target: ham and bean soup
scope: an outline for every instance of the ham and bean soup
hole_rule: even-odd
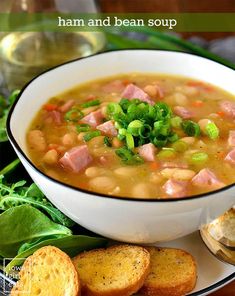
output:
[[[157,199],[185,197],[214,190],[235,182],[235,98],[230,94],[218,88],[203,82],[188,79],[184,77],[134,73],[112,77],[86,83],[50,99],[40,110],[33,121],[27,134],[27,143],[30,157],[39,170],[55,179],[73,186],[95,192],[124,197],[131,197]]]

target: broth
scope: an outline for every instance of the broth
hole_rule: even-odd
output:
[[[178,76],[137,73],[131,73],[88,82],[50,99],[41,109],[35,117],[27,134],[27,144],[30,157],[39,170],[57,180],[76,187],[96,192],[123,197],[152,198],[173,198],[190,196],[214,190],[235,182],[235,105],[234,96],[216,87],[206,83]]]

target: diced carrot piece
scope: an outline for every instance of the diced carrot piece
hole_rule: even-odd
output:
[[[122,80],[123,85],[126,86],[131,83],[131,81],[127,79],[123,79],[125,80]]]
[[[59,107],[55,104],[51,104],[50,103],[46,104],[43,106],[44,111],[45,110],[48,111],[53,111],[57,109]]]
[[[214,88],[213,87],[208,85],[204,83],[199,81],[200,82],[196,81],[190,81],[186,83],[186,85],[194,87],[202,88],[203,90],[209,92],[214,91]]]
[[[198,81],[188,81],[186,84],[187,86],[200,87],[204,84],[203,83]]]
[[[156,171],[159,167],[159,163],[155,161],[151,162],[149,162],[149,166],[151,170]]]
[[[215,113],[217,114],[221,117],[224,117],[225,115],[226,114],[222,111],[219,111]]]
[[[192,104],[194,107],[199,107],[203,106],[204,102],[200,100],[195,100],[197,101],[193,101]]]

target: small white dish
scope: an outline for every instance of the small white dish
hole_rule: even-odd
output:
[[[29,159],[26,144],[26,136],[27,130],[36,113],[48,99],[74,86],[87,81],[122,73],[135,72],[160,73],[185,76],[211,83],[235,94],[235,71],[220,64],[204,58],[186,53],[152,50],[125,50],[104,53],[67,63],[52,69],[40,75],[30,82],[22,91],[10,112],[7,124],[7,130],[10,141],[23,164],[32,178],[54,205],[79,224],[92,231],[115,240],[136,243],[151,243],[162,241],[169,241],[189,234],[199,229],[201,225],[210,222],[230,208],[235,202],[235,185],[230,185],[215,191],[186,198],[164,199],[134,199],[109,196],[78,189],[55,180],[47,176],[38,170]]]

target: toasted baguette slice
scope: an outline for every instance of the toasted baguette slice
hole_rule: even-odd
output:
[[[80,285],[77,273],[71,260],[64,252],[57,248],[52,246],[47,246],[39,249],[31,256],[27,258],[22,267],[20,273],[20,279],[13,288],[10,295],[13,296],[26,296],[24,295],[31,296],[76,296],[80,295]]]
[[[162,296],[180,296],[184,295],[189,292],[193,289],[196,283],[196,266],[194,258],[188,253],[182,250],[178,249],[164,248],[148,247],[147,249],[150,253],[150,273],[140,291],[141,294],[151,296],[155,295]]]
[[[75,257],[73,261],[80,278],[82,287],[82,295],[93,296],[126,296],[131,295],[140,289],[149,272],[150,262],[150,256],[147,250],[140,246],[124,245],[116,245],[118,246],[113,246],[106,249],[98,249],[82,253]]]

